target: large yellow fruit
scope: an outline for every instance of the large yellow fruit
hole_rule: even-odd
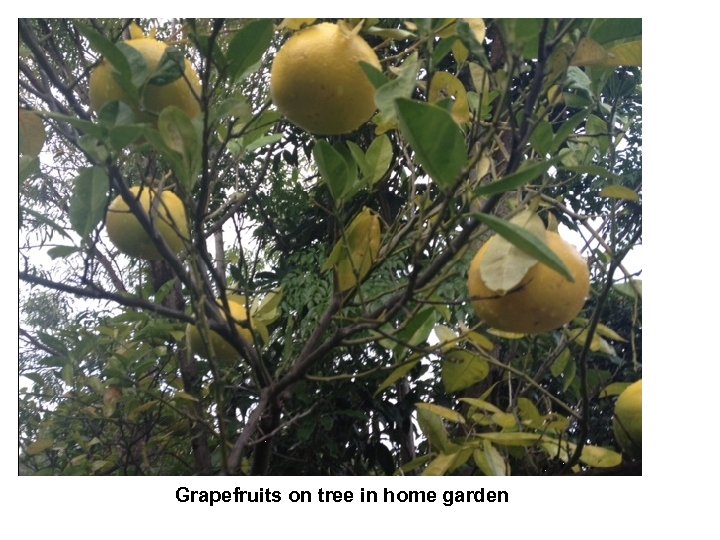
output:
[[[244,301],[238,297],[228,296],[228,303],[230,310],[231,317],[235,321],[238,334],[249,344],[253,344],[253,336],[251,331],[238,323],[241,322],[248,322],[248,317]],[[225,362],[237,362],[241,358],[239,352],[227,341],[219,334],[214,331],[210,331],[210,338],[213,351],[216,359]],[[188,324],[186,328],[186,332],[188,343],[191,353],[204,357],[208,357],[208,352],[199,330],[195,325]]]
[[[190,236],[185,208],[180,198],[170,191],[163,191],[158,198],[156,191],[146,186],[134,186],[129,189],[133,195],[143,207],[160,236],[164,239],[171,251],[178,253],[183,249]],[[118,249],[129,256],[147,260],[158,260],[163,258],[152,240],[121,196],[117,196],[109,206],[106,217],[106,225],[109,238]]]
[[[482,278],[480,270],[481,263],[491,244],[496,241],[497,236],[491,237],[474,256],[469,269],[468,280],[468,288],[472,304],[478,316],[494,328],[505,331],[523,333],[541,333],[561,327],[576,317],[582,308],[589,290],[589,272],[586,262],[575,249],[555,232],[547,231],[545,239],[547,244],[563,262],[575,279],[573,283],[554,270],[539,262],[532,266],[518,285],[503,295],[488,288]]]
[[[146,84],[140,98],[140,108],[135,110],[139,121],[155,122],[159,113],[166,107],[173,105],[181,109],[191,118],[198,116],[201,110],[197,96],[200,96],[201,89],[199,77],[189,60],[185,58],[185,68],[181,77],[165,85]],[[91,106],[95,111],[99,111],[107,102],[118,101],[128,102],[127,94],[122,90],[113,73],[113,68],[107,61],[103,61],[91,72],[89,84],[89,94]],[[165,43],[148,37],[126,40],[125,43],[142,54],[147,64],[150,75],[155,72],[165,51],[169,47]]]
[[[380,62],[371,47],[360,37],[344,26],[331,23],[322,23],[302,30],[290,37],[277,54],[273,63],[271,73],[271,93],[273,101],[278,108],[291,122],[312,133],[326,135],[347,133],[356,129],[370,118],[376,109],[374,99],[375,89],[359,65],[361,60],[381,70]]]
[[[626,388],[620,395],[617,400],[615,405],[613,423],[613,431],[616,441],[626,455],[633,457],[637,457],[641,456],[642,450],[642,378]]]

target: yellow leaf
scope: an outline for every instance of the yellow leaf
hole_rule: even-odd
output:
[[[616,341],[627,342],[627,340],[623,338],[612,329],[600,323],[598,323],[596,328],[596,332],[600,335],[609,339]]]
[[[523,339],[526,334],[522,333],[510,332],[498,330],[499,329],[490,328],[486,331],[491,334],[505,339],[514,340]]]
[[[441,38],[447,38],[451,36],[456,35],[456,25],[457,19],[445,19],[440,28],[436,33],[437,36]]]
[[[448,408],[439,405],[433,404],[423,403],[421,402],[416,404],[417,409],[424,409],[433,413],[445,419],[456,423],[460,423],[464,424],[465,420],[463,416],[458,412]]]
[[[476,92],[481,95],[489,93],[490,88],[490,77],[488,72],[483,67],[474,62],[469,64],[471,78]]]
[[[606,386],[600,393],[598,397],[601,398],[609,397],[618,396],[632,383],[629,382],[615,382]]]
[[[44,145],[46,138],[43,122],[35,112],[21,109],[19,111],[19,152],[26,156],[33,157],[37,157]]]
[[[481,334],[473,331],[467,332],[467,339],[480,348],[487,351],[491,351],[495,346],[493,342],[489,339]]]
[[[30,444],[26,450],[26,453],[31,456],[39,454],[51,448],[53,444],[52,439],[46,438],[42,438]]]
[[[516,420],[513,414],[509,413],[501,412],[497,412],[492,415],[492,419],[494,423],[503,428],[513,428],[516,424]]]
[[[322,265],[321,272],[333,267],[336,271],[339,291],[344,292],[354,287],[366,276],[377,259],[379,251],[381,238],[379,216],[365,206],[357,217],[352,221],[334,247],[327,261]]]
[[[483,43],[486,35],[486,26],[482,18],[468,18],[470,19],[463,19],[468,22],[470,29],[478,43]]]
[[[441,346],[441,350],[446,351],[456,346],[458,338],[457,334],[450,328],[444,325],[435,325],[434,331],[439,341]]]
[[[484,400],[477,398],[460,398],[460,401],[466,403],[472,407],[493,413],[501,413],[502,411],[496,406]]]
[[[607,59],[609,55],[608,51],[601,45],[590,38],[582,38],[578,44],[571,60],[570,64],[574,66],[589,66],[603,64]]]
[[[470,121],[470,113],[466,90],[461,81],[451,74],[447,72],[440,71],[436,73],[430,83],[429,98],[430,102],[436,102],[448,98],[453,99],[453,105],[451,111],[454,120],[461,124]]]
[[[466,46],[460,41],[456,40],[453,44],[451,48],[456,61],[459,64],[464,64],[470,54]]]
[[[580,460],[588,466],[601,468],[616,467],[622,463],[622,455],[612,450],[596,446],[585,445],[582,450]]]
[[[605,67],[632,66],[642,66],[642,41],[638,40],[615,45],[608,50],[608,57],[602,65]]]
[[[600,196],[608,198],[612,198],[628,200],[636,202],[640,201],[639,195],[634,191],[624,186],[618,185],[610,185],[602,189],[599,194]]]
[[[441,476],[445,474],[452,465],[457,456],[457,452],[452,454],[439,454],[427,467],[422,473],[423,476]]]

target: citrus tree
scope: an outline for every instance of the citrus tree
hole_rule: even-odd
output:
[[[19,20],[19,81],[19,467],[22,474],[592,474],[641,471],[641,395],[635,389],[613,415],[617,396],[641,377],[641,270],[623,261],[641,242],[641,22],[627,19],[99,20]]]

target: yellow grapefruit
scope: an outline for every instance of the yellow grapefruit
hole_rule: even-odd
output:
[[[244,301],[238,297],[228,296],[228,302],[231,316],[234,321],[237,332],[248,344],[253,344],[253,339],[252,332],[240,323],[248,324],[248,317]],[[237,362],[241,358],[239,352],[217,332],[210,330],[210,336],[211,346],[216,359],[225,362]],[[194,325],[188,324],[186,328],[186,332],[188,343],[191,353],[207,358],[209,353],[198,328]]]
[[[134,186],[129,189],[148,215],[152,224],[173,253],[179,253],[184,247],[189,238],[189,231],[185,208],[180,198],[170,191],[163,191],[158,198],[156,191],[146,186]],[[122,252],[132,257],[148,260],[158,260],[162,257],[155,244],[121,195],[117,196],[109,206],[106,217],[106,224],[108,235],[113,244]]]
[[[271,72],[271,93],[273,101],[278,108],[291,122],[312,133],[326,135],[347,133],[356,129],[370,118],[376,109],[374,99],[375,89],[359,65],[361,60],[381,70],[381,65],[374,51],[364,40],[346,26],[332,23],[321,23],[299,31],[287,40],[275,57]]]
[[[158,114],[165,108],[172,105],[181,109],[191,118],[198,116],[201,110],[197,96],[200,96],[201,89],[199,77],[189,60],[185,58],[185,65],[183,75],[179,78],[165,85],[146,84],[141,95],[139,109],[135,109],[138,120],[148,122],[155,122]],[[128,97],[116,80],[112,67],[107,61],[103,61],[91,72],[89,84],[89,94],[91,106],[95,111],[99,111],[107,102],[118,101],[128,102]],[[165,43],[149,37],[143,37],[128,40],[124,42],[142,55],[147,64],[149,75],[155,73],[162,57],[168,47]]]
[[[616,402],[614,411],[613,426],[613,431],[616,441],[626,455],[633,457],[637,457],[641,456],[642,448],[642,378],[629,386],[621,393]]]
[[[480,270],[481,263],[491,244],[496,241],[497,236],[491,237],[474,256],[469,269],[468,280],[468,288],[472,304],[478,316],[491,326],[502,331],[522,333],[540,333],[558,328],[572,320],[582,309],[589,290],[589,272],[586,262],[575,249],[555,232],[547,231],[545,239],[548,246],[562,261],[574,277],[573,283],[554,270],[539,262],[535,263],[527,272],[518,285],[504,293],[492,290],[483,281]]]

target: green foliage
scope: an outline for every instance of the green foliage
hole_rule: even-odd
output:
[[[605,471],[635,472],[639,464],[621,455],[612,435],[612,409],[618,392],[642,373],[642,280],[621,262],[642,240],[642,116],[641,25],[639,19],[552,20],[372,19],[361,33],[380,55],[383,70],[362,66],[376,90],[377,115],[354,133],[319,139],[286,122],[269,97],[270,65],[286,34],[272,19],[155,21],[158,38],[172,43],[152,78],[141,55],[121,42],[130,20],[20,20],[19,86],[21,153],[19,157],[20,319],[19,466],[21,474],[87,475],[298,474],[546,475]],[[575,241],[592,269],[592,291],[582,312],[567,327],[536,336],[502,334],[477,319],[467,298],[467,267],[478,248],[493,232],[562,273],[565,268],[542,242],[512,221],[512,215],[532,204],[543,222],[561,224],[582,237]],[[109,194],[142,182],[173,190],[186,204],[192,239],[186,252],[159,262],[130,261],[109,243],[103,225]],[[88,112],[87,77],[101,59],[108,61],[132,105],[146,84],[161,86],[182,76],[185,57],[195,65],[203,85],[200,117],[193,120],[175,106],[161,110],[156,126],[139,122],[128,103],[110,102],[100,112]],[[380,248],[356,285],[339,291],[332,269],[349,223],[364,210],[380,219]],[[186,325],[218,334],[239,352],[236,365],[190,355],[186,342]],[[221,307],[226,294],[241,298],[250,314],[251,340],[245,340]]]

